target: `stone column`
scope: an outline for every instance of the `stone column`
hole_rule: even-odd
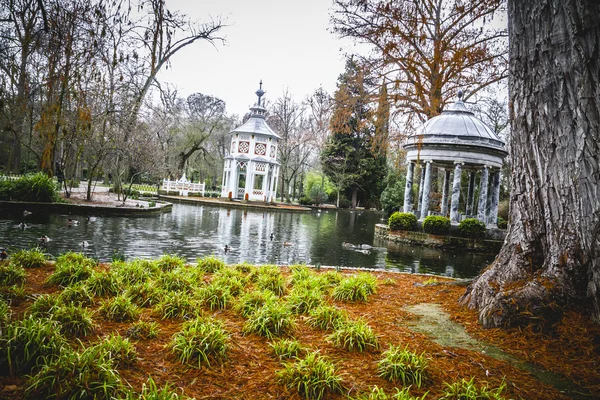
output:
[[[488,166],[484,166],[484,167],[481,173],[479,189],[479,197],[477,219],[482,222],[486,224],[486,218],[487,210],[486,212],[487,205],[488,185],[489,171]]]
[[[467,200],[465,213],[468,215],[472,215],[472,214],[474,210],[474,195],[475,179],[475,175],[476,175],[475,171],[470,171],[469,174],[469,182]]]
[[[273,181],[274,183],[272,187],[273,187],[272,203],[273,202],[275,202],[277,194],[278,177],[279,167],[280,166],[274,166],[273,171]]]
[[[404,197],[403,212],[407,213],[412,211],[412,195],[413,179],[415,164],[410,161],[407,166],[406,184],[405,189]]]
[[[448,213],[448,196],[450,179],[450,175],[451,171],[445,167],[444,172],[444,176],[443,191],[441,208],[441,212],[442,216],[446,217]]]
[[[253,172],[254,164],[251,160],[247,162],[246,171],[245,191],[244,198],[245,201],[246,197],[247,194],[248,198],[249,199],[250,199],[252,195],[252,191],[254,183],[254,174]]]
[[[420,169],[421,171],[419,188],[418,195],[417,206],[417,210],[421,211],[422,207],[423,189],[424,186],[425,174],[426,173],[425,169],[421,164]]]
[[[500,187],[500,171],[496,171],[492,173],[491,203],[488,220],[487,224],[492,227],[497,228],[497,220],[499,199]]]
[[[450,216],[451,222],[455,223],[459,223],[459,212],[458,212],[460,196],[461,177],[462,171],[462,163],[457,162],[455,166],[454,173],[452,192],[451,203]]]
[[[424,182],[421,206],[421,210],[420,219],[424,219],[428,216],[430,195],[431,183],[431,167],[432,161],[430,160],[425,162],[425,167]]]

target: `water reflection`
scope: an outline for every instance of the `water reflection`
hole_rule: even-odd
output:
[[[457,255],[428,248],[373,242],[375,224],[381,222],[383,215],[379,213],[355,211],[328,211],[301,213],[258,211],[175,204],[172,212],[153,217],[91,217],[36,213],[23,218],[21,213],[0,216],[0,246],[24,248],[40,244],[38,238],[46,234],[52,240],[44,245],[49,253],[56,255],[69,250],[81,251],[102,261],[109,261],[115,250],[129,257],[157,257],[165,253],[177,254],[191,261],[206,255],[217,255],[229,263],[248,262],[258,264],[270,263],[281,264],[303,263],[357,267],[381,268],[405,271],[424,272],[457,277],[472,277],[494,257],[471,254]],[[369,251],[361,252],[342,246],[343,242],[373,246]],[[79,221],[78,226],[67,226],[68,217]],[[18,226],[23,221],[29,226],[24,230]],[[225,244],[231,247],[230,251],[224,252]],[[81,246],[86,241],[88,246]]]

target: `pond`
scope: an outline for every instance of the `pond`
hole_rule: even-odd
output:
[[[383,213],[365,211],[327,210],[304,213],[276,211],[262,211],[194,205],[174,204],[171,213],[145,217],[92,217],[37,213],[26,216],[12,214],[0,216],[0,247],[25,248],[40,245],[39,237],[46,235],[51,239],[44,246],[48,253],[55,255],[71,250],[82,252],[101,261],[110,261],[115,251],[123,254],[128,258],[155,258],[167,253],[180,255],[190,261],[208,255],[217,255],[227,263],[280,264],[306,263],[334,266],[375,268],[467,278],[476,276],[480,269],[493,261],[494,254],[456,253],[417,246],[395,245],[374,240],[374,226],[385,221]],[[76,226],[67,226],[68,217],[79,222]],[[23,222],[28,226],[24,229],[18,225]],[[226,245],[232,250],[224,251]],[[343,243],[353,244],[356,248]]]

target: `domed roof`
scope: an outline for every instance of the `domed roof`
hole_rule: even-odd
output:
[[[459,96],[459,100],[452,104],[439,115],[428,120],[424,125],[421,131],[409,136],[404,147],[407,151],[407,159],[411,161],[419,159],[429,159],[443,163],[451,161],[460,161],[472,164],[487,164],[500,165],[507,154],[504,142],[484,123],[469,110]]]
[[[258,98],[257,104],[250,108],[251,113],[249,119],[244,123],[230,132],[230,134],[244,134],[261,135],[278,139],[282,138],[270,128],[265,119],[266,109],[261,103],[261,97],[266,93],[262,89],[262,80],[260,80],[260,89],[256,91]]]

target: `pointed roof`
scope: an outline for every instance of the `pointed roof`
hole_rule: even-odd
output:
[[[272,130],[265,121],[266,109],[261,102],[261,98],[266,93],[262,89],[262,81],[261,79],[259,89],[255,92],[258,97],[257,103],[252,107],[250,107],[251,114],[249,119],[244,123],[230,132],[230,134],[245,134],[260,135],[280,139],[281,137]]]

